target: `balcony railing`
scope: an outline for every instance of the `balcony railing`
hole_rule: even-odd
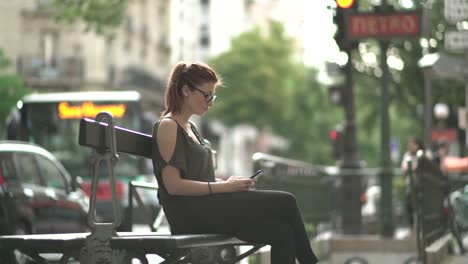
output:
[[[65,86],[73,86],[78,85],[84,80],[84,64],[81,58],[75,57],[58,58],[46,63],[40,56],[21,56],[18,61],[18,73],[22,75],[28,85],[35,86],[58,86],[56,85]]]
[[[36,0],[34,5],[29,5],[21,10],[22,15],[26,17],[32,18],[33,17],[52,17],[54,14],[56,9],[54,5],[53,4],[54,0]]]

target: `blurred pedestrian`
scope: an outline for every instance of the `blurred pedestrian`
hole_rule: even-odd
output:
[[[449,142],[445,141],[439,141],[437,145],[434,154],[434,159],[433,157],[434,162],[438,165],[442,172],[445,172],[447,168],[446,169],[445,164],[444,162],[445,158],[449,156],[449,152],[450,146]]]
[[[192,115],[203,115],[212,107],[216,98],[215,91],[221,80],[207,64],[179,62],[174,68],[169,79],[166,92],[166,108],[158,122],[154,125],[153,136],[153,167],[160,188],[158,195],[173,234],[186,234],[209,233],[232,235],[244,241],[271,245],[271,264],[294,264],[296,259],[302,264],[312,264],[318,261],[311,247],[295,197],[290,193],[279,191],[252,190],[256,180],[246,177],[232,176],[226,180],[215,180],[211,148],[201,136],[194,124],[189,121]]]
[[[405,203],[406,211],[408,219],[408,223],[412,228],[414,223],[413,218],[413,208],[411,196],[411,189],[409,175],[410,175],[409,170],[414,170],[417,166],[417,155],[418,151],[425,151],[424,145],[421,139],[413,137],[408,140],[407,146],[407,150],[404,154],[401,163],[402,175],[405,179],[405,186],[406,184],[405,193]],[[411,162],[411,168],[408,167],[408,162],[412,161]]]

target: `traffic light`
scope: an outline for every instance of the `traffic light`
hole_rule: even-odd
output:
[[[346,24],[345,17],[345,13],[351,10],[356,11],[358,7],[358,0],[335,0],[337,5],[333,19],[334,24],[336,25],[337,29],[335,33],[334,38],[338,46],[339,46],[340,50],[345,50],[347,45],[345,37],[345,30]]]
[[[353,0],[336,0],[336,3],[339,8],[345,9],[353,7],[355,1]]]
[[[334,159],[339,160],[341,159],[342,155],[342,149],[343,142],[342,144],[343,138],[343,132],[341,127],[337,127],[337,128],[330,130],[329,135],[331,141],[332,147],[332,154]]]
[[[333,21],[337,28],[335,33],[334,38],[336,42],[340,49],[341,50],[343,50],[344,40],[344,16],[342,8],[338,7],[335,10],[335,15],[334,13]]]

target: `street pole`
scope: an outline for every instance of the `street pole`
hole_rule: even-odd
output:
[[[465,152],[463,153],[468,153],[468,72],[466,68],[463,68],[464,72],[463,72],[465,84]],[[465,49],[464,58],[465,56],[465,63],[468,64],[468,49]]]
[[[343,93],[343,106],[345,114],[344,139],[343,142],[343,155],[340,168],[346,169],[353,169],[357,173],[354,175],[348,175],[342,176],[342,196],[343,202],[346,206],[344,209],[342,220],[343,233],[348,234],[360,234],[362,229],[361,216],[361,204],[360,197],[362,192],[361,175],[359,175],[360,164],[358,156],[358,152],[356,135],[355,114],[354,91],[352,73],[352,50],[351,43],[347,43],[345,50],[348,57],[348,61],[344,67],[346,83]]]
[[[390,157],[390,123],[388,110],[389,106],[389,101],[388,84],[390,80],[389,75],[389,71],[387,63],[387,52],[389,44],[388,40],[379,40],[381,54],[380,59],[381,59],[380,64],[382,69],[381,86],[381,162],[380,183],[381,187],[380,212],[381,221],[380,232],[383,237],[393,237],[394,229],[393,215],[392,198],[392,176]],[[389,7],[386,0],[382,0],[382,6],[381,11],[385,12]]]
[[[432,128],[432,81],[431,74],[429,69],[425,69],[423,70],[424,78],[424,133],[424,146],[429,150],[432,144],[431,134]]]

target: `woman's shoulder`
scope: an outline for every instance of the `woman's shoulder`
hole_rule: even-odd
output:
[[[169,161],[171,158],[177,145],[178,137],[177,133],[178,129],[178,126],[175,120],[165,118],[159,121],[155,130],[153,137],[154,138],[158,148],[161,156],[165,161]]]
[[[155,130],[158,140],[163,139],[175,139],[177,135],[178,125],[176,121],[172,119],[168,118],[162,118],[162,119],[155,123]]]

